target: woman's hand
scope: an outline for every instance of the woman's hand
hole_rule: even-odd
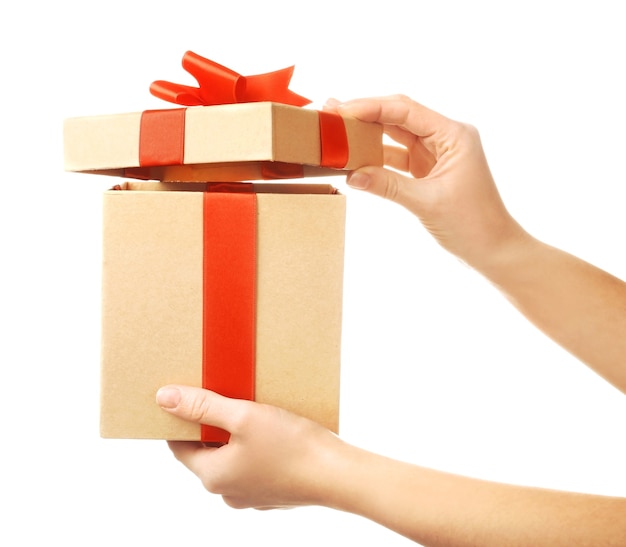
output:
[[[489,169],[477,130],[472,126],[449,119],[404,96],[400,95],[380,98],[359,99],[341,103],[330,99],[325,108],[359,120],[382,123],[385,133],[400,146],[384,146],[384,163],[390,169],[368,166],[355,171],[348,176],[348,185],[367,191],[401,204],[416,215],[427,229],[443,247],[463,261],[480,270],[484,269],[502,253],[509,252],[510,245],[530,238],[510,215],[504,206]]]
[[[243,400],[230,399],[204,389],[182,386],[166,386],[157,392],[157,402],[164,410],[183,419],[219,427],[231,433],[229,443],[218,448],[205,446],[200,442],[177,441],[168,443],[176,458],[198,476],[208,491],[222,495],[225,502],[235,508],[253,508],[263,509],[317,504],[322,506],[330,486],[334,483],[333,472],[338,462],[338,454],[347,447],[330,431],[311,421],[276,407]]]
[[[389,169],[369,166],[355,171],[348,178],[349,185],[395,201],[413,212],[442,246],[485,276],[538,328],[626,394],[626,283],[572,255],[545,244],[526,233],[506,210],[490,172],[477,131],[471,126],[448,119],[404,96],[382,98],[360,99],[343,103],[330,100],[326,108],[366,121],[383,123],[384,131],[401,146],[385,146],[384,160]]]

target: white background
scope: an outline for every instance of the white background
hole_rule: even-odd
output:
[[[319,508],[271,512],[235,511],[204,491],[196,478],[173,459],[164,442],[100,440],[98,433],[100,199],[113,180],[62,171],[62,122],[65,117],[170,107],[148,94],[149,83],[157,78],[193,84],[179,63],[188,48],[248,75],[296,64],[291,89],[312,99],[319,108],[330,95],[341,99],[402,92],[443,113],[478,126],[497,183],[510,210],[529,231],[624,278],[626,274],[626,85],[626,36],[620,2],[596,0],[584,2],[336,1],[139,2],[113,0],[98,2],[5,2],[0,9],[1,33],[2,166],[0,203],[1,273],[0,500],[3,506],[0,544],[10,546],[61,545],[225,545],[298,546],[357,544],[407,545],[411,542],[360,518]],[[615,495],[626,495],[626,398],[526,323],[485,281],[440,250],[411,215],[395,204],[348,189],[342,176],[331,181],[348,196],[342,386],[342,436],[349,442],[398,459],[478,477],[521,484]]]

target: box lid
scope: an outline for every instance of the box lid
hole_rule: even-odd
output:
[[[383,165],[382,125],[342,117],[334,113],[303,108],[310,101],[288,89],[293,67],[265,74],[246,77],[192,52],[183,55],[183,67],[195,77],[200,86],[194,87],[162,81],[153,82],[150,89],[153,95],[186,107],[130,113],[73,118],[66,120],[64,126],[65,170],[152,180],[182,182],[205,181],[236,181],[291,178],[306,176],[334,175],[343,170],[351,170],[367,165]]]
[[[64,125],[64,158],[66,170],[163,181],[234,181],[291,178],[306,176],[337,175],[338,171],[355,169],[367,165],[382,165],[382,126],[315,110],[271,102],[255,102],[83,117],[66,119]],[[338,117],[345,128],[345,137],[333,135]],[[321,120],[333,115],[335,125],[325,132]],[[344,156],[344,160],[325,161],[324,153]]]

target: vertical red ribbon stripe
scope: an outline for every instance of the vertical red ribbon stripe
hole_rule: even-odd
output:
[[[324,167],[337,168],[344,168],[348,162],[349,156],[349,149],[346,129],[344,119],[339,115],[334,113],[323,111],[319,111],[320,140],[321,148],[320,166]]]
[[[227,193],[216,191],[204,192],[204,256],[203,279],[203,387],[229,397],[254,400],[256,309],[256,195],[252,193]],[[203,425],[201,431],[201,440],[205,442],[223,443],[228,441],[229,433],[217,428]]]
[[[140,124],[139,147],[139,166],[176,165],[182,165],[184,161],[185,119],[186,109],[170,109],[166,110],[149,110],[142,112]]]

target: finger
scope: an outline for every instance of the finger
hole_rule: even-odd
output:
[[[450,120],[405,96],[398,95],[389,97],[358,99],[339,104],[335,107],[342,115],[355,117],[364,121],[380,123],[386,125],[399,126],[422,138],[432,137],[443,125],[449,124]]]
[[[218,427],[233,433],[232,429],[236,426],[235,418],[239,413],[240,406],[246,402],[228,398],[208,390],[194,387],[175,385],[163,386],[156,394],[157,403],[166,411],[185,420]]]
[[[385,145],[383,148],[384,165],[395,169],[407,172],[409,171],[409,155],[407,149],[400,147]]]
[[[387,169],[376,167],[366,167],[353,172],[348,176],[347,183],[351,187],[363,190],[397,203],[417,214],[416,205],[420,204],[417,198],[417,189],[418,181]]]
[[[337,112],[337,108],[341,103],[342,102],[337,99],[333,98],[329,98],[325,103],[322,108],[323,111],[332,112]]]
[[[407,130],[401,127],[393,125],[386,125],[384,128],[384,133],[397,143],[406,147],[410,146],[417,140],[419,140],[419,137]]]
[[[384,165],[391,168],[407,172],[409,171],[410,160],[408,150],[405,148],[388,145],[383,146],[383,153]]]
[[[187,441],[167,441],[168,446],[176,458],[187,466],[187,462],[195,458],[197,454],[199,454],[207,450],[201,442]]]
[[[202,479],[204,483],[208,483],[205,477],[210,476],[211,471],[214,467],[212,463],[213,454],[219,448],[207,448],[201,442],[179,441],[168,441],[168,445],[174,456],[179,461],[193,473]]]
[[[336,110],[338,106],[345,105],[355,103],[366,100],[380,101],[384,100],[405,99],[409,99],[404,95],[396,94],[397,95],[379,96],[355,99],[348,101],[340,101],[339,99],[332,97],[327,99],[323,108],[330,110]]]

